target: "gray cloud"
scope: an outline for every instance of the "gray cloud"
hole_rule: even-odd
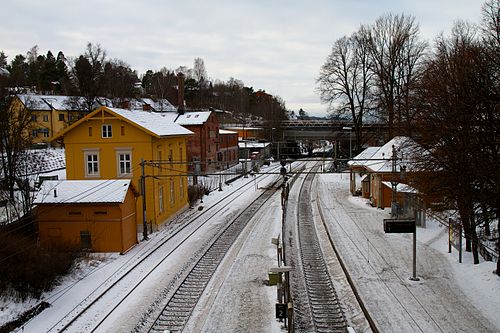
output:
[[[124,60],[140,73],[148,69],[170,68],[174,69],[181,65],[191,66],[195,57],[203,58],[210,76],[215,79],[228,80],[231,76],[240,79],[247,85],[281,96],[289,108],[297,110],[303,108],[312,114],[325,114],[326,106],[321,104],[314,91],[316,76],[335,39],[352,33],[362,24],[368,24],[384,13],[394,12],[414,15],[421,26],[422,35],[430,41],[440,32],[448,33],[455,19],[479,20],[481,3],[475,1],[463,0],[422,0],[415,2],[410,0],[358,1],[320,0],[299,1],[295,0],[254,1],[214,0],[197,1],[193,0],[173,1],[148,0],[144,1],[112,0],[65,1],[5,0],[2,4],[3,17],[0,23],[0,47],[11,59],[17,54],[24,54],[35,44],[39,46],[40,53],[64,51],[67,56],[77,56],[83,52],[87,42],[98,43],[106,49],[109,57]]]

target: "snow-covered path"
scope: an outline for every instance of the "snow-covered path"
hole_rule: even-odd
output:
[[[456,283],[449,260],[445,255],[428,244],[417,241],[417,275],[421,281],[415,282],[408,280],[412,273],[412,234],[385,234],[383,230],[383,219],[389,217],[389,212],[364,205],[350,197],[348,190],[348,175],[321,175],[318,188],[318,197],[332,237],[368,309],[372,314],[380,332],[500,332],[500,325],[491,318],[487,318],[480,313],[485,310],[473,307],[464,293]],[[495,304],[485,306],[498,306],[498,300]],[[418,227],[417,240],[421,230]]]
[[[271,242],[271,238],[279,235],[281,223],[281,210],[279,192],[258,213],[249,223],[222,263],[212,281],[205,291],[205,296],[199,303],[185,329],[186,332],[280,332],[280,323],[274,318],[274,306],[276,302],[276,286],[268,286],[266,282],[269,268],[277,265],[276,256],[276,247]]]

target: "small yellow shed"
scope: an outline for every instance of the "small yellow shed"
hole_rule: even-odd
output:
[[[107,180],[72,180],[44,181],[35,199],[36,211],[40,242],[47,245],[65,243],[70,243],[76,246],[96,252],[125,252],[137,243],[136,203],[135,202],[136,192],[132,187],[130,179],[111,179]]]

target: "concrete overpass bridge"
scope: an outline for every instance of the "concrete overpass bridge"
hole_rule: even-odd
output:
[[[276,143],[281,142],[300,141],[311,146],[322,140],[335,141],[342,151],[347,152],[351,146],[353,150],[356,145],[356,139],[352,121],[346,121],[325,119],[317,120],[284,120],[279,128],[271,127],[268,123],[257,121],[247,125],[243,130],[243,136],[240,132],[240,137],[251,139],[260,139]],[[383,124],[368,123],[363,125],[363,129],[364,143],[372,146],[384,144],[383,138],[387,136],[387,125]],[[239,125],[241,133],[241,125]]]

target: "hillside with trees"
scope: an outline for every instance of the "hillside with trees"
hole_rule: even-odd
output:
[[[45,54],[40,54],[38,47],[34,46],[24,55],[18,54],[9,62],[4,52],[0,52],[0,66],[10,73],[5,84],[11,88],[9,92],[27,92],[85,97],[87,111],[91,110],[97,97],[109,98],[115,107],[121,107],[124,101],[139,97],[145,97],[160,101],[166,99],[174,106],[178,106],[177,73],[183,73],[185,78],[184,91],[186,107],[190,109],[204,109],[213,108],[231,112],[235,118],[243,122],[252,118],[259,118],[275,124],[286,117],[285,103],[280,97],[267,94],[265,99],[258,93],[264,90],[246,86],[240,79],[230,78],[226,81],[209,77],[203,59],[195,57],[192,68],[181,66],[174,70],[164,67],[157,70],[150,69],[141,75],[121,59],[109,59],[106,51],[101,45],[88,43],[83,53],[74,57],[67,57],[63,51],[59,51],[56,58],[50,50]]]

